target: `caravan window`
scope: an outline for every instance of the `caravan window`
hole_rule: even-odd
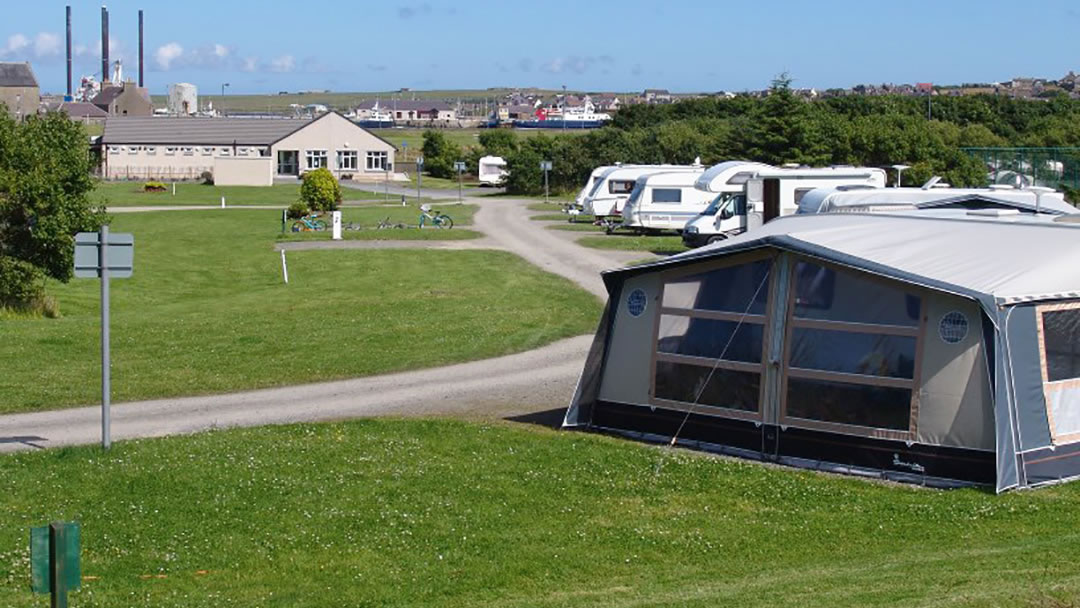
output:
[[[902,439],[913,436],[915,429],[915,378],[920,348],[921,296],[906,290],[901,284],[870,277],[854,270],[826,266],[808,261],[798,261],[794,268],[785,365],[786,385],[782,417],[825,429]]]
[[[633,189],[636,183],[634,180],[616,180],[614,181],[609,181],[608,189],[610,194],[623,194],[630,193]]]
[[[652,396],[658,404],[679,409],[687,404],[725,409],[729,416],[760,419],[759,405],[767,305],[772,259],[759,259],[688,275],[672,275],[665,281],[660,318],[657,325]]]
[[[742,185],[746,183],[756,173],[753,171],[746,171],[744,172],[740,172],[731,177],[727,182],[728,185]]]
[[[1055,445],[1080,441],[1080,303],[1040,306],[1037,313],[1044,392],[1050,429]]]
[[[671,203],[676,204],[681,203],[681,189],[671,188],[653,188],[652,193],[652,202],[657,203]]]

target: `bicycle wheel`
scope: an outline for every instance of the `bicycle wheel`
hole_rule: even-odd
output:
[[[306,230],[306,225],[301,221],[297,221],[292,224],[291,228],[292,232],[300,232]]]
[[[440,229],[451,229],[453,226],[453,220],[448,216],[446,215],[436,216],[435,223]]]
[[[324,221],[320,220],[315,220],[313,223],[313,229],[319,231],[323,231],[327,229],[327,225]]]

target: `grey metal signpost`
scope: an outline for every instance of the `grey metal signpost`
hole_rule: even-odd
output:
[[[544,173],[545,201],[545,203],[548,203],[549,192],[548,179],[548,175],[552,167],[552,161],[540,161],[540,168]]]
[[[463,201],[462,192],[462,174],[465,170],[466,166],[465,162],[459,161],[454,163],[454,167],[456,171],[458,176],[459,188],[459,203]]]
[[[110,365],[110,324],[109,319],[110,307],[109,278],[128,278],[132,276],[134,243],[133,235],[126,233],[110,234],[106,224],[98,233],[78,233],[75,237],[74,275],[78,278],[99,278],[101,282],[101,345],[102,367],[102,447],[106,449],[111,446],[110,429],[110,402],[111,388]]]
[[[417,173],[417,203],[419,203],[421,196],[422,170],[424,164],[424,160],[423,156],[418,156],[416,161]]]

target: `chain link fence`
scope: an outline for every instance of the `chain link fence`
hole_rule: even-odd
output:
[[[1057,189],[1063,186],[1074,189],[1080,188],[1080,147],[1056,147],[1034,148],[1019,147],[1017,148],[962,148],[965,152],[979,159],[986,166],[990,183],[1025,187],[1032,186],[1044,186]]]

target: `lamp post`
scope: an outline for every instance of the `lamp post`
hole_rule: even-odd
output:
[[[221,90],[222,102],[224,102],[225,93],[225,89],[230,86],[230,83],[223,83],[221,86]]]
[[[454,163],[454,167],[456,171],[458,176],[459,188],[459,203],[463,202],[462,191],[462,174],[466,167],[466,162],[458,161]]]
[[[423,167],[424,163],[424,159],[422,155],[417,157],[416,165],[417,171],[417,203],[419,206],[421,194],[422,172]]]

